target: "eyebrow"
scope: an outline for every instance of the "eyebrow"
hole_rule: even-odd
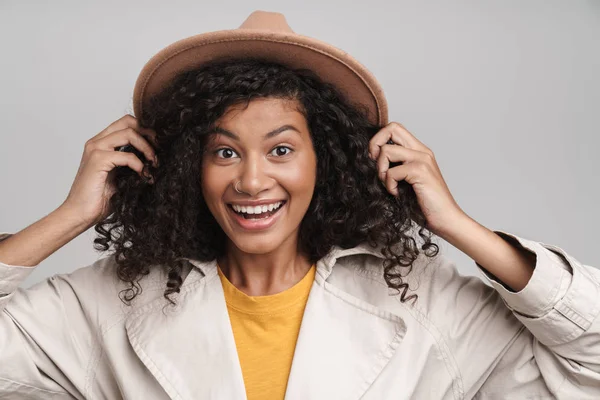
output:
[[[263,140],[271,138],[287,130],[292,130],[298,133],[302,133],[298,129],[291,125],[287,124],[263,135]],[[240,140],[239,136],[232,132],[220,127],[215,127],[208,132],[209,134],[218,133],[222,134],[234,140],[238,141]]]

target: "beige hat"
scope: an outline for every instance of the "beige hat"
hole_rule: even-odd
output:
[[[136,82],[133,100],[134,112],[137,117],[142,116],[142,109],[147,100],[166,86],[173,77],[181,72],[196,68],[209,61],[247,57],[258,58],[276,62],[292,68],[304,68],[312,70],[324,81],[335,85],[352,103],[361,104],[367,107],[369,121],[379,125],[387,124],[388,113],[387,104],[382,88],[375,78],[362,64],[342,50],[319,40],[294,33],[287,23],[284,15],[272,12],[254,11],[238,29],[217,31],[196,35],[176,42],[166,47],[149,60],[143,68]]]

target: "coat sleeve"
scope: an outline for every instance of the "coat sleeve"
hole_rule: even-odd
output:
[[[0,262],[0,399],[84,399],[85,372],[90,358],[90,349],[93,339],[73,291],[68,288],[68,280],[56,275],[27,289],[18,288],[24,279],[33,271],[35,267],[13,266]],[[0,240],[7,238],[11,234],[0,233]]]
[[[536,264],[533,274],[526,286],[516,293],[477,263],[477,266],[485,278],[500,295],[505,305],[526,329],[518,335],[496,365],[474,398],[479,399],[551,398],[564,399],[600,399],[600,270],[581,263],[559,247],[529,240],[501,231],[494,231],[500,236],[514,245],[536,254]],[[544,397],[549,392],[555,397]]]

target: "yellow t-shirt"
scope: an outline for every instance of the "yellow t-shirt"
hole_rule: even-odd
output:
[[[219,267],[218,273],[222,283],[245,385],[248,400],[275,400],[284,398],[299,330],[307,300],[315,275],[315,266],[313,265],[303,279],[291,288],[277,294],[265,296],[249,296],[238,289],[225,277]]]

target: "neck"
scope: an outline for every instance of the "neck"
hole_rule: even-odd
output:
[[[261,254],[253,254],[244,252],[235,246],[231,241],[228,243],[226,255],[218,260],[219,266],[225,276],[239,290],[250,296],[264,296],[279,293],[292,287],[304,277],[312,265],[307,256],[299,251],[297,239],[285,242],[272,252]]]

